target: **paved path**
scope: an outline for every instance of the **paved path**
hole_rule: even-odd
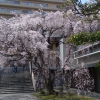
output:
[[[0,100],[40,100],[38,99],[32,95],[31,94],[23,93],[18,93],[16,94],[0,94]]]

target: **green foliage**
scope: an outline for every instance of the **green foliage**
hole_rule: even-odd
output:
[[[82,32],[77,34],[72,35],[67,39],[67,43],[70,44],[79,45],[84,44],[90,41],[88,39],[89,36],[90,35],[84,32]]]
[[[64,7],[68,8],[65,6],[72,6],[73,5],[72,9],[76,11],[75,12],[79,13],[77,14],[90,15],[97,14],[100,9],[100,5],[98,4],[100,4],[100,0],[94,0],[90,3],[88,3],[88,2],[83,4],[82,1],[83,0],[65,0],[67,1],[63,4],[63,8]]]
[[[60,92],[63,92],[63,87],[62,86],[59,88]]]
[[[100,69],[100,60],[96,65],[95,67],[99,67]]]
[[[48,95],[40,97],[43,99],[41,100],[54,100],[55,96],[56,95]]]
[[[45,93],[43,89],[42,91],[41,89],[40,94],[44,95]]]
[[[96,34],[96,37],[97,41],[100,41],[100,32],[99,30]]]
[[[41,96],[39,92],[36,93],[32,95],[36,96],[34,97],[40,98]]]
[[[38,94],[38,96],[36,95],[34,95],[38,97],[42,100],[95,100],[95,99],[83,96],[78,96],[75,94],[60,94],[58,95],[49,95],[41,96],[41,98]]]
[[[97,41],[100,41],[100,31],[96,32],[98,33],[89,33],[83,32],[72,35],[67,39],[67,43],[70,44],[76,45],[80,45],[88,43],[93,43]]]

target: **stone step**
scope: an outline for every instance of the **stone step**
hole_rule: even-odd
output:
[[[0,83],[0,87],[5,86],[32,86],[32,83],[14,83],[16,84],[12,83]]]
[[[0,87],[5,86],[10,86],[8,85],[15,86],[21,86],[19,85],[24,86],[32,86],[32,81],[28,82],[15,81],[13,82],[14,81],[9,82],[11,81],[7,82],[0,82]]]
[[[29,80],[7,80],[9,81],[5,80],[1,80],[0,83],[15,83],[13,82],[18,83],[20,82],[21,83],[29,83],[33,81]]]
[[[34,90],[30,90],[24,91],[26,90],[22,90],[16,91],[18,90],[13,91],[9,91],[5,90],[1,91],[0,89],[0,94],[8,94],[21,93],[34,93]]]
[[[28,92],[33,93],[34,91],[33,87],[27,87],[29,88],[25,87],[4,87],[0,88],[0,93],[30,93]]]
[[[3,73],[8,74],[9,73],[13,73],[14,69],[14,67],[2,67],[4,68],[0,69],[0,74]],[[28,66],[24,71],[23,68],[24,67],[17,67],[17,72],[21,73],[19,72],[29,71],[29,70]]]
[[[25,72],[17,73],[19,72],[15,73],[2,73],[0,76],[5,77],[18,77],[21,76],[19,77],[23,76],[27,77],[28,75],[31,76],[29,72],[30,71],[23,71]]]
[[[13,86],[17,85],[16,86],[22,85],[20,86],[31,86],[33,84],[31,83],[14,83],[16,84],[12,83],[0,83],[0,87],[5,86],[11,85]]]
[[[31,78],[29,79],[28,80],[26,79],[21,80],[19,79],[14,80],[16,79],[12,80],[14,79],[10,80],[0,80],[0,84],[2,82],[6,82],[4,83],[9,82],[19,82],[26,83],[24,82],[28,83],[32,81]]]
[[[31,80],[26,82],[18,81],[8,81],[10,82],[6,81],[8,82],[2,81],[0,83],[1,85],[6,84],[27,84],[27,85],[33,82]]]
[[[1,89],[0,87],[0,91],[22,91],[20,90],[27,91],[34,91],[34,89],[32,88],[5,88],[7,89],[3,88]]]
[[[12,85],[6,84],[8,85],[4,85],[0,86],[0,88],[3,87],[32,87],[32,83],[31,85]]]
[[[26,79],[32,78],[30,77],[32,76],[26,76],[28,77],[24,76],[16,76],[18,77],[14,76],[8,76],[10,77],[6,76],[0,76],[0,79],[3,79],[1,80],[6,79],[23,79],[21,80]]]
[[[12,76],[8,76],[4,75],[6,76],[0,76],[0,79],[24,79],[22,78],[27,79],[31,78],[31,75],[26,76],[18,75],[20,76],[16,76],[10,75]]]
[[[9,86],[7,87],[0,87],[0,89],[33,89],[33,86],[25,87],[24,85],[23,87],[21,86],[17,87],[19,86]]]
[[[0,89],[3,88],[33,88],[33,86],[32,85],[28,86],[23,85],[17,86],[19,85],[11,85],[13,86],[9,85],[4,85],[6,86],[1,86]]]
[[[11,94],[24,93],[34,93],[34,91],[20,91],[16,92],[16,91],[9,92],[5,91],[1,91],[0,94]]]
[[[28,86],[32,85],[32,81],[28,82],[0,82],[0,86],[7,85],[23,85]]]
[[[5,77],[7,78],[2,77],[1,79],[0,77],[0,82],[2,80],[3,82],[3,80],[7,81],[12,80],[16,80],[14,81],[18,80],[22,81],[29,80],[32,78],[30,77],[26,78],[22,77],[23,78],[18,77],[20,78],[16,77],[11,77],[9,78]]]
[[[32,84],[31,75],[27,70],[26,72],[16,73],[11,73],[7,74],[9,73],[1,74],[0,77],[0,93],[3,93],[1,94],[6,93],[4,94],[8,93],[6,94],[11,93],[30,93],[28,92],[33,93],[34,91]]]
[[[18,87],[19,86],[15,87],[0,87],[0,93],[3,92],[19,92],[17,93],[22,92],[20,93],[27,92],[34,92],[34,90],[32,86],[30,87],[20,87],[22,86]]]

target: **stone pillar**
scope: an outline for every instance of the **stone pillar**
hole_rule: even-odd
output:
[[[66,42],[66,38],[62,38],[60,41],[60,56],[62,64],[61,65],[62,69],[64,66],[66,54],[66,44],[63,44]]]
[[[53,67],[57,66],[56,65],[56,60],[54,52],[53,54]],[[53,51],[56,51],[56,43],[54,41],[53,46]]]
[[[31,74],[31,61],[29,61],[29,70]]]
[[[36,91],[36,81],[34,76],[34,72],[32,70],[32,80],[34,91]]]

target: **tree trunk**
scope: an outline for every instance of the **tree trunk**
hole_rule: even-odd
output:
[[[53,88],[53,82],[49,80],[48,79],[48,83],[45,83],[45,84],[48,94],[54,94],[55,92]]]

